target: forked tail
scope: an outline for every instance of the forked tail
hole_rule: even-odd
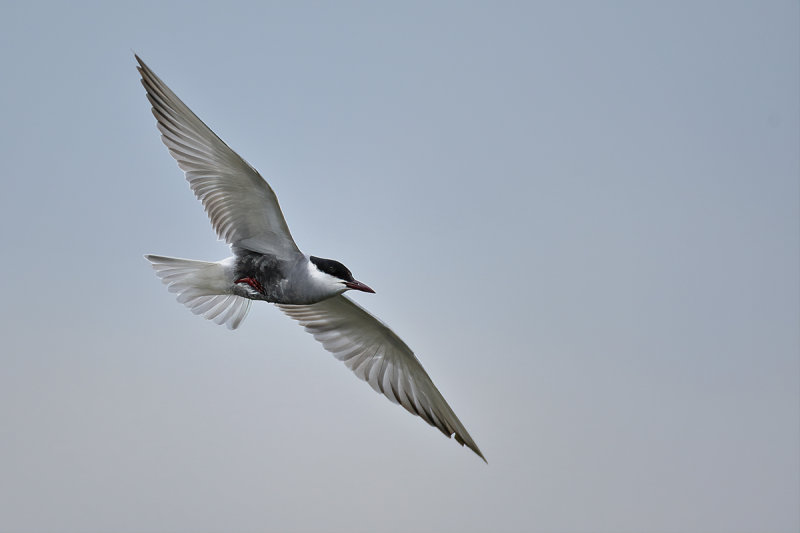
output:
[[[175,258],[153,255],[144,255],[151,263],[157,275],[167,287],[169,291],[177,294],[177,301],[185,305],[195,314],[200,315],[219,324],[224,324],[230,329],[236,329],[248,313],[251,300],[232,294],[231,290],[232,284],[228,278],[224,264],[220,262],[208,262]]]

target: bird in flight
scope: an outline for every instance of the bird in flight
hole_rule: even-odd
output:
[[[196,314],[235,330],[248,313],[252,300],[261,300],[275,304],[281,311],[301,324],[326,349],[378,392],[472,450],[485,461],[483,454],[434,384],[410,348],[388,327],[343,294],[349,290],[375,293],[370,287],[354,278],[350,270],[338,261],[308,255],[300,251],[291,235],[274,192],[261,175],[205,125],[136,54],[140,76],[163,142],[183,172],[193,192],[203,205],[218,236],[231,246],[234,255],[217,263],[146,254],[157,275],[180,302]]]

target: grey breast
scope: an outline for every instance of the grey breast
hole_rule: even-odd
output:
[[[272,254],[264,254],[237,247],[234,251],[236,256],[235,279],[250,278],[258,281],[264,290],[262,299],[274,303],[284,303],[287,299],[288,279],[292,264]]]

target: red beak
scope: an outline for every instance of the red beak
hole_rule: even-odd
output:
[[[375,291],[365,284],[355,280],[345,283],[345,286],[350,289],[357,290],[370,293],[375,293]]]

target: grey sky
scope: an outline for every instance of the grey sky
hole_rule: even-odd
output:
[[[0,311],[0,532],[347,531],[791,532],[800,529],[800,187],[800,11],[795,1],[760,2],[238,3],[4,3],[0,11],[3,190],[0,207],[5,253]],[[215,260],[227,254],[159,138],[131,54],[136,51],[217,133],[270,181],[302,250],[341,261],[378,293],[354,298],[386,322],[411,346],[485,454],[489,464],[378,395],[271,305],[257,305],[236,333],[191,315],[159,284],[142,253]]]

